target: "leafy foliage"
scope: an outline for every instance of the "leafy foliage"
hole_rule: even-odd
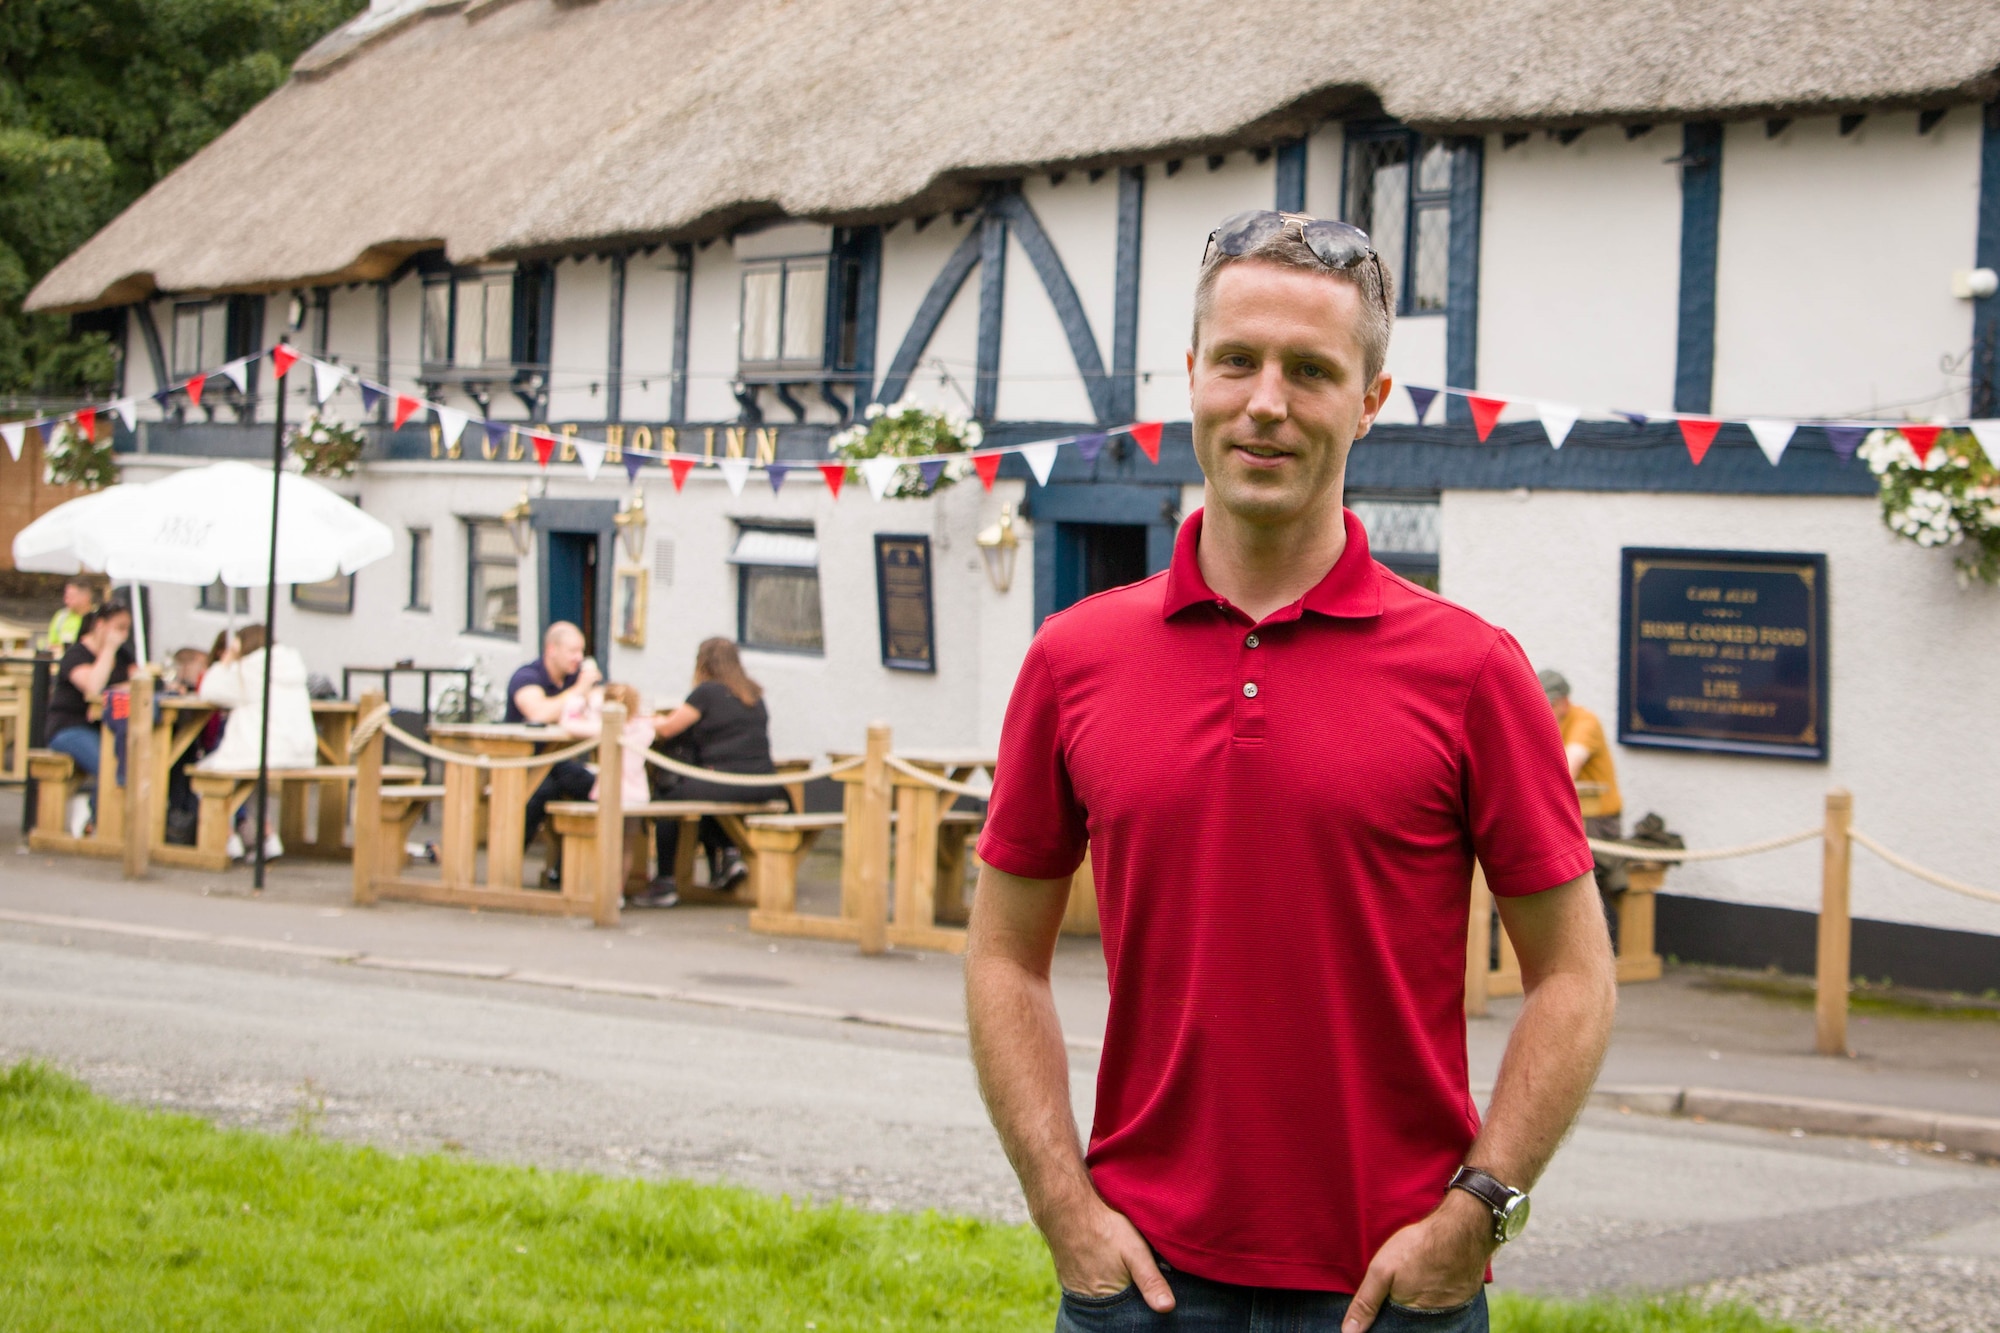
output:
[[[1884,522],[1893,532],[1924,547],[1949,546],[1963,548],[1956,561],[1962,581],[2000,584],[2000,470],[1986,457],[1976,438],[1964,430],[1941,431],[1926,457],[1922,459],[1899,431],[1872,430],[1859,452],[1878,478]]]
[[[115,350],[104,331],[74,326],[67,316],[23,315],[20,304],[36,281],[169,171],[200,149],[284,81],[291,64],[313,41],[363,8],[365,0],[8,0],[0,6],[0,392],[82,395],[107,388],[116,373]]]
[[[91,492],[117,483],[119,472],[111,438],[108,431],[98,438],[86,438],[73,422],[65,421],[56,426],[44,426],[42,430],[53,433],[44,450],[46,480],[53,485],[78,485]]]
[[[334,419],[325,418],[315,412],[294,431],[290,449],[299,458],[303,474],[309,477],[345,478],[353,475],[366,442],[366,436],[362,430]]]
[[[851,462],[884,455],[919,460],[938,455],[960,454],[979,447],[983,438],[982,426],[968,418],[929,410],[912,400],[903,400],[887,407],[874,403],[867,408],[863,421],[832,436],[828,445],[834,454]],[[973,471],[969,459],[953,458],[930,485],[917,472],[904,468],[886,494],[894,498],[913,498],[944,489]]]

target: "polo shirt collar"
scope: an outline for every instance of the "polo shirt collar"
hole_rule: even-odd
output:
[[[1265,623],[1297,620],[1306,610],[1333,618],[1368,618],[1382,614],[1382,596],[1363,524],[1352,511],[1342,509],[1346,540],[1341,556],[1323,578],[1299,600],[1267,617]],[[1200,570],[1197,553],[1204,512],[1199,509],[1185,520],[1178,535],[1164,590],[1163,618],[1170,618],[1194,604],[1223,602],[1207,584]]]

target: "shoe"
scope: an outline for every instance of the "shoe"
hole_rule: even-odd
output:
[[[539,882],[542,888],[559,890],[562,886],[561,869],[559,865],[552,865],[545,868],[541,874]]]
[[[653,880],[645,891],[626,900],[626,906],[633,908],[671,908],[679,902],[675,881],[670,877],[660,877]]]
[[[226,855],[232,861],[244,859],[245,849],[241,836],[233,830],[229,835],[226,846]]]
[[[79,838],[84,836],[89,827],[91,814],[89,796],[79,793],[70,798],[66,812],[66,821],[70,837]]]
[[[266,862],[283,857],[284,851],[282,842],[275,833],[267,833],[264,840],[263,849],[263,855]]]
[[[748,877],[748,871],[738,851],[732,847],[723,852],[712,871],[711,878],[711,888],[718,892],[731,892]]]

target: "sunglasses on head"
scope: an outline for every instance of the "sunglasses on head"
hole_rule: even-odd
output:
[[[1326,267],[1345,273],[1365,261],[1375,264],[1378,300],[1388,314],[1386,283],[1378,254],[1371,247],[1369,236],[1359,228],[1345,222],[1266,210],[1248,210],[1227,218],[1209,235],[1202,262],[1205,268],[1217,252],[1234,258],[1250,253],[1289,226],[1297,224],[1303,242]]]

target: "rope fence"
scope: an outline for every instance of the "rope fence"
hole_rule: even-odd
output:
[[[890,754],[886,759],[887,765],[899,773],[942,792],[979,800],[990,800],[992,795],[991,787],[980,789],[946,779]],[[855,760],[850,764],[858,764],[863,761]]]
[[[1850,829],[1848,835],[1855,842],[1866,848],[1893,867],[1945,890],[1984,901],[2000,904],[2000,894],[1965,884],[1923,867],[1899,855],[1858,829]]]
[[[647,763],[676,774],[725,786],[768,787],[807,783],[861,767],[864,761],[858,758],[836,763],[823,764],[803,771],[789,771],[760,774],[733,773],[690,765],[646,748],[626,744],[627,749],[639,754]]]
[[[565,748],[526,756],[511,757],[484,755],[436,746],[407,732],[389,720],[389,709],[385,705],[358,722],[349,745],[349,759],[356,757],[379,732],[422,756],[445,763],[464,765],[484,770],[526,769],[546,766],[576,758],[595,750],[599,744],[598,738],[587,738]]]
[[[1657,847],[1629,842],[1588,839],[1589,846],[1595,852],[1623,857],[1635,861],[1674,864],[1726,859],[1759,854],[1823,837],[1824,829],[1816,826],[1788,835],[1733,847],[1694,850]]]

